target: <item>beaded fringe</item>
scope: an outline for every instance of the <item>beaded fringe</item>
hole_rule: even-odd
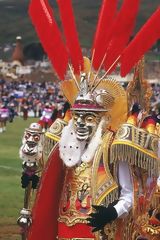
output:
[[[111,203],[117,200],[118,200],[119,196],[119,189],[117,188],[115,189],[109,193],[107,195],[103,201],[103,203],[102,204],[106,206],[107,206]]]
[[[44,152],[47,157],[48,157],[51,151],[56,143],[56,141],[50,138],[46,137],[45,137]]]
[[[147,170],[149,174],[149,176],[154,176],[152,175],[158,176],[160,167],[157,159],[151,156],[146,153],[139,150],[131,146],[123,144],[118,144],[116,145],[112,145],[111,148],[111,160],[112,162],[121,161],[125,161],[132,165],[134,165],[143,169]]]

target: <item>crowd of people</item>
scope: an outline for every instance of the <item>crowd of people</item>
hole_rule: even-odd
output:
[[[51,124],[57,117],[63,117],[65,109],[65,104],[66,100],[61,92],[59,83],[49,82],[34,82],[22,80],[20,81],[1,81],[0,90],[0,116],[1,122],[5,123],[0,128],[0,132],[6,131],[6,121],[12,122],[15,116],[23,117],[24,120],[27,120],[28,117],[35,117],[39,118],[42,123],[45,118],[45,121]]]
[[[17,81],[7,81],[1,80],[0,83],[0,133],[6,130],[6,121],[12,122],[15,116],[21,116],[25,121],[29,117],[35,117],[39,118],[41,123],[45,123],[43,127],[47,128],[46,126],[51,124],[57,117],[64,117],[66,99],[64,98],[63,94],[60,89],[60,84],[57,82],[33,82],[25,80]],[[160,84],[152,84],[153,94],[151,101],[152,110],[159,114],[160,112]]]

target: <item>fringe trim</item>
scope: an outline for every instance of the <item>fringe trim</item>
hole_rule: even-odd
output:
[[[123,144],[116,144],[111,146],[111,161],[114,162],[122,160],[120,161],[125,161],[132,165],[134,165],[143,169],[147,170],[149,174],[149,176],[155,175],[158,176],[159,174],[159,167],[160,163],[158,163],[158,160],[155,156],[155,158],[144,152],[131,146]]]
[[[50,138],[46,137],[45,139],[44,146],[44,154],[48,157],[54,146],[54,145],[58,142]]]
[[[153,209],[157,209],[157,211],[159,207],[160,209],[160,194],[159,193],[155,193],[152,200],[151,201]]]
[[[106,207],[111,203],[117,200],[118,200],[119,196],[119,189],[117,188],[108,193],[106,197],[104,198],[101,204],[106,206]]]

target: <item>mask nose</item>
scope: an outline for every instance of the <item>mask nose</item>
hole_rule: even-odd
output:
[[[34,142],[34,139],[32,135],[27,139],[27,142]]]
[[[77,125],[80,127],[84,127],[85,125],[85,124],[82,118],[80,116],[77,120]]]

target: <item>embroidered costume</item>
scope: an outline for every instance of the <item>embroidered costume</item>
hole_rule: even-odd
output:
[[[135,76],[127,91],[115,80],[108,76],[120,62],[121,65],[121,76],[125,76],[151,46],[159,38],[160,32],[159,23],[160,9],[157,10],[131,43],[126,47],[132,32],[138,9],[139,1],[125,1],[117,14],[117,1],[103,1],[91,56],[91,60],[83,56],[78,40],[75,25],[71,0],[57,0],[66,42],[64,42],[53,15],[52,9],[47,0],[36,1],[32,0],[29,9],[29,13],[36,30],[58,76],[62,80],[62,91],[71,105],[71,111],[72,115],[69,121],[57,119],[46,134],[49,154],[47,163],[43,173],[32,213],[33,222],[28,232],[28,240],[53,240],[57,239],[62,240],[124,239],[122,240],[135,239],[148,236],[150,240],[154,234],[155,240],[159,235],[159,226],[153,230],[154,226],[150,221],[153,216],[158,222],[159,220],[154,211],[158,212],[159,197],[155,200],[157,178],[159,174],[158,141],[157,126],[159,120],[157,116],[150,116],[146,100],[150,100],[149,87],[140,74],[140,63],[135,71]],[[72,79],[64,80],[66,76],[67,64]],[[151,224],[152,236],[148,230],[147,224]],[[149,33],[153,34],[151,39],[147,38]],[[106,32],[106,22],[109,26]],[[149,40],[144,43],[145,37]],[[137,89],[139,94],[134,95]],[[144,221],[146,214],[148,218]],[[102,68],[106,73],[101,72]],[[137,48],[137,53],[133,50]]]

